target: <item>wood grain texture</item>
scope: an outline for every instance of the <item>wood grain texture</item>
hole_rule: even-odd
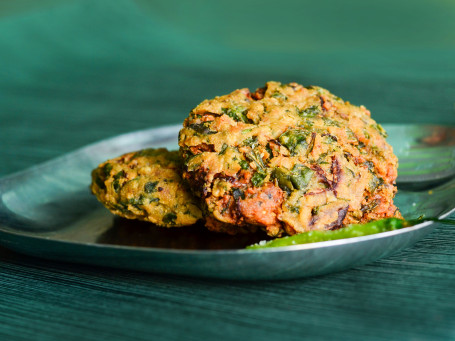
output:
[[[159,12],[145,14],[125,0],[115,6],[106,1],[72,1],[58,7],[0,18],[0,27],[0,177],[55,157],[98,140],[125,132],[182,121],[192,107],[204,99],[244,86],[255,88],[269,80],[288,81],[319,85],[356,104],[365,104],[379,122],[425,122],[455,124],[455,48],[449,44],[426,47],[388,48],[387,44],[367,50],[355,46],[335,51],[280,51],[264,53],[258,50],[231,48],[228,41],[218,43],[216,37],[206,40],[191,36],[160,19]],[[455,340],[455,229],[441,224],[434,232],[411,248],[381,261],[340,273],[302,280],[274,282],[246,282],[216,281],[149,274],[46,261],[28,257],[0,248],[0,340],[302,340]],[[336,20],[336,13],[328,13],[328,20]]]
[[[120,340],[130,337],[140,340],[147,340],[154,336],[167,340],[184,338],[189,340],[212,339],[229,340],[234,338],[273,339],[291,340],[309,336],[313,339],[337,339],[341,336],[359,340],[414,339],[418,340],[449,339],[454,335],[455,295],[453,290],[455,258],[454,244],[455,232],[452,227],[440,226],[435,232],[412,248],[387,259],[345,272],[303,280],[276,282],[249,282],[215,281],[139,273],[37,260],[2,250],[1,257],[0,304],[1,334],[9,340],[34,339],[34,335],[42,335],[43,339],[93,340],[106,338]]]

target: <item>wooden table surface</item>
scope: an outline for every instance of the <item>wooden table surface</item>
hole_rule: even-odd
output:
[[[242,87],[256,88],[271,80],[319,85],[356,104],[365,104],[378,122],[431,123],[455,125],[455,4],[441,1],[385,2],[364,7],[358,0],[344,6],[292,1],[251,4],[235,1],[207,5],[201,2],[129,1],[70,1],[27,9],[26,2],[0,18],[0,177],[45,161],[104,138],[135,130],[181,122],[192,108],[202,100]],[[41,260],[18,254],[0,247],[0,340],[301,340],[455,340],[455,228],[439,224],[435,231],[412,247],[390,257],[351,270],[315,278],[269,282],[220,281],[161,275]]]

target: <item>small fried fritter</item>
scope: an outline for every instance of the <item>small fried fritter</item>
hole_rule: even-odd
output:
[[[92,171],[92,179],[91,190],[100,202],[113,213],[125,218],[142,220],[166,227],[191,225],[203,217],[201,211],[198,207],[196,200],[186,186],[181,176],[181,160],[177,151],[170,152],[165,149],[146,149],[137,152],[129,153],[102,163],[99,167]]]
[[[191,189],[202,201],[207,226],[210,230],[232,233],[253,231],[262,227],[270,236],[291,235],[307,231],[335,229],[351,223],[361,223],[388,217],[401,217],[392,200],[396,191],[394,184],[397,174],[397,159],[385,138],[387,133],[370,116],[370,112],[363,106],[354,106],[319,87],[304,87],[296,83],[284,84],[270,82],[252,94],[248,89],[237,90],[227,95],[204,101],[191,111],[179,135],[179,144],[185,167],[183,176],[190,184]]]

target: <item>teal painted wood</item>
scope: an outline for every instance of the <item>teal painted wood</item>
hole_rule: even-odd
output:
[[[0,333],[8,340],[34,339],[37,334],[43,339],[93,340],[104,338],[114,340],[135,339],[139,340],[160,339],[164,340],[189,339],[271,339],[296,340],[307,336],[313,339],[336,339],[340,337],[357,340],[415,339],[419,340],[450,339],[454,336],[454,293],[453,289],[455,256],[453,245],[455,235],[453,227],[442,227],[411,249],[382,261],[345,272],[312,279],[277,282],[246,282],[216,281],[155,275],[42,261],[2,251],[2,271],[0,291],[1,319]]]
[[[191,20],[191,13],[201,16],[215,12],[220,7],[206,9],[196,2],[192,2],[193,8],[170,15],[178,7],[154,6],[147,12],[125,0],[113,4],[107,1],[67,1],[64,5],[0,18],[0,177],[60,155],[92,142],[122,133],[181,121],[200,100],[243,86],[254,88],[271,79],[321,85],[353,103],[366,105],[379,122],[410,122],[455,124],[455,49],[453,45],[453,4],[449,2],[419,1],[394,3],[393,16],[387,8],[387,20],[379,16],[372,19],[368,8],[355,2],[341,11],[344,21],[338,21],[340,8],[307,3],[308,8],[292,11],[291,26],[282,21],[276,28],[281,50],[270,49],[261,37],[262,19],[279,13],[277,6],[256,8],[241,12],[252,20],[234,35],[230,35],[234,11],[229,20],[216,20],[220,27],[194,26],[202,20]],[[0,340],[213,340],[316,339],[381,340],[455,340],[455,233],[453,227],[440,225],[434,232],[413,247],[389,258],[345,272],[311,279],[276,282],[244,282],[216,281],[156,275],[38,260],[0,249]],[[314,51],[309,51],[306,44],[289,40],[285,28],[304,27],[302,42],[313,41]],[[320,21],[339,23],[336,30]],[[226,14],[239,8],[233,1]],[[367,23],[346,19],[363,17]],[[416,24],[426,30],[416,35]]]

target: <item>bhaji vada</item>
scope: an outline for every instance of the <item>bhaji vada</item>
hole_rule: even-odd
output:
[[[370,112],[363,106],[356,106],[344,101],[323,88],[313,86],[305,87],[296,83],[283,84],[269,81],[265,86],[252,93],[247,89],[239,89],[227,95],[204,101],[192,110],[185,120],[179,135],[179,146],[184,165],[183,177],[187,180],[193,193],[200,199],[207,226],[210,230],[229,233],[250,232],[261,228],[271,236],[291,235],[312,230],[330,230],[354,223],[362,223],[389,217],[402,217],[393,202],[396,191],[395,183],[398,162],[391,147],[385,139],[387,135],[383,128],[370,117]]]
[[[181,177],[182,171],[182,162],[177,151],[169,151],[163,149],[145,149],[137,152],[129,153],[102,163],[92,171],[92,179],[91,190],[100,202],[113,213],[124,218],[143,220],[165,227],[193,225],[203,216],[195,199]]]

